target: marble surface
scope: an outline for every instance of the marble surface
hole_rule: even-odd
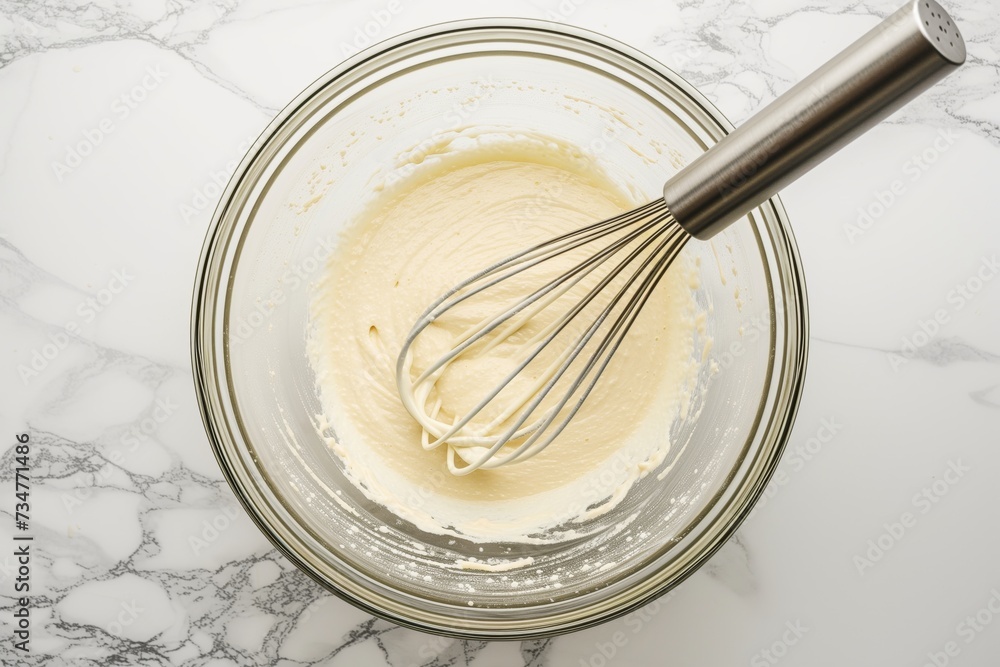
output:
[[[238,507],[210,452],[197,411],[188,360],[189,303],[196,262],[220,187],[249,142],[298,91],[355,49],[368,25],[377,39],[441,20],[501,14],[554,19],[603,32],[644,50],[686,76],[737,123],[895,9],[896,1],[690,0],[591,0],[275,2],[271,0],[99,0],[93,3],[0,1],[0,333],[4,352],[0,395],[0,662],[5,665],[186,665],[572,667],[615,665],[996,665],[1000,655],[1000,322],[1000,21],[994,0],[954,0],[948,3],[969,41],[966,67],[782,194],[796,229],[808,280],[812,329],[810,365],[804,398],[789,450],[763,502],[719,556],[666,598],[635,615],[570,636],[523,643],[466,642],[426,635],[374,619],[324,592],[276,553]],[[17,433],[31,436],[31,652],[13,648],[18,570],[13,512]]]

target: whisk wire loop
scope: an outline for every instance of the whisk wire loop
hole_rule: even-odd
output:
[[[686,232],[674,222],[662,199],[622,214],[552,238],[491,265],[452,288],[426,309],[406,339],[397,362],[397,382],[403,403],[422,426],[421,446],[428,450],[447,444],[447,465],[453,474],[464,475],[478,469],[490,469],[535,455],[549,445],[565,429],[594,388],[659,279],[687,240]],[[450,346],[414,375],[413,348],[419,336],[432,325],[471,300],[554,259],[606,239],[612,240],[517,300],[452,336]],[[544,323],[519,346],[523,353],[509,372],[470,408],[445,419],[438,384],[451,364],[473,350],[480,356],[505,343],[542,314],[571,297],[570,292],[593,276],[596,282],[568,305],[567,311]],[[539,363],[542,351],[570,332],[569,327],[584,313],[596,309],[593,319],[528,382],[526,370]],[[489,407],[496,411],[485,425],[472,422]],[[571,367],[579,367],[574,376],[566,375]],[[566,385],[557,396],[553,392],[559,385]],[[610,296],[605,304],[599,303],[600,296]],[[553,394],[553,405],[542,405]],[[595,344],[597,349],[580,356]],[[517,380],[522,386],[510,386]]]
[[[514,426],[498,436],[490,449],[483,453],[473,462],[462,456],[470,465],[458,470],[452,469],[454,474],[467,474],[478,468],[490,469],[504,465],[520,458],[529,458],[549,445],[565,428],[580,409],[609,363],[653,289],[686,240],[683,234],[674,234],[666,238],[620,291],[613,302],[607,305],[600,315],[577,341],[571,352],[564,353],[565,360],[543,389],[530,392],[534,397]],[[644,279],[636,293],[630,298],[624,311],[619,314],[611,328],[557,404],[547,410],[533,427],[523,432],[533,434],[514,451],[498,457],[495,453],[511,440],[516,439],[514,430],[524,422],[548,395],[611,313],[615,305],[646,267],[662,251],[665,255],[656,260],[655,267]],[[596,366],[596,370],[574,405],[566,412],[558,425],[551,432],[546,430],[580,389]],[[546,438],[535,444],[544,433]]]

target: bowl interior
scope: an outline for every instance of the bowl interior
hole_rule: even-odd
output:
[[[376,55],[363,54],[318,82],[282,113],[242,165],[219,212],[206,249],[205,297],[196,318],[196,346],[210,363],[204,373],[214,445],[231,482],[272,540],[314,577],[371,610],[426,629],[487,634],[546,632],[614,614],[680,580],[717,547],[750,505],[776,461],[794,407],[798,384],[790,382],[788,349],[799,344],[805,306],[787,298],[797,290],[797,259],[782,228],[781,207],[769,204],[709,242],[689,241],[683,253],[698,266],[697,302],[707,317],[690,355],[702,361],[700,387],[688,411],[673,421],[666,476],[645,476],[618,507],[588,524],[589,537],[552,544],[481,543],[424,533],[369,500],[345,478],[342,463],[322,439],[321,407],[306,349],[311,292],[343,230],[367,204],[374,191],[407,176],[399,152],[416,147],[432,159],[435,144],[468,129],[537,132],[575,145],[639,200],[657,199],[665,180],[724,134],[724,120],[682,81],[606,40],[534,26],[485,26],[480,23],[406,36]],[[455,562],[470,557],[533,558],[531,565],[507,572],[462,571]],[[432,478],[407,501],[417,506],[435,490]],[[594,489],[584,506],[612,489]]]

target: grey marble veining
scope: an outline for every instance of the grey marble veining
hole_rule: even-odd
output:
[[[341,60],[379,0],[284,3],[224,0],[73,4],[0,1],[0,333],[6,352],[0,394],[0,544],[12,545],[13,434],[29,432],[32,446],[32,654],[16,652],[10,639],[17,563],[9,548],[0,559],[0,663],[7,665],[227,665],[441,667],[558,667],[671,664],[929,664],[943,654],[956,666],[993,664],[1000,653],[1000,617],[966,638],[962,619],[989,609],[1000,539],[981,526],[996,524],[1000,378],[1000,281],[978,272],[978,257],[1000,251],[1000,20],[993,0],[949,2],[969,45],[967,66],[871,133],[851,156],[832,161],[782,195],[791,213],[809,280],[813,338],[807,387],[787,455],[760,508],[706,566],[667,597],[634,615],[568,636],[521,643],[464,642],[420,633],[369,616],[324,591],[277,554],[245,515],[217,469],[199,420],[188,362],[187,320],[195,265],[212,209],[210,182],[299,90]],[[737,124],[897,7],[892,1],[800,3],[793,0],[678,2],[572,0],[459,3],[400,1],[402,9],[374,40],[446,19],[504,14],[561,20],[624,40],[680,72]],[[844,232],[895,178],[906,179],[911,158],[928,152],[942,128],[957,136],[859,236]],[[71,149],[105,120],[114,127],[76,166],[63,166]],[[112,105],[143,82],[148,67],[160,72],[126,114]],[[947,299],[953,284],[978,287],[960,306]],[[958,460],[971,471],[944,486],[933,487]],[[915,523],[900,536],[893,532],[908,512]],[[928,319],[943,309],[943,322],[935,329]],[[914,503],[926,489],[934,503]]]

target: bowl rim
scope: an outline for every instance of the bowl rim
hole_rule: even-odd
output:
[[[208,229],[198,264],[192,299],[191,334],[192,371],[200,413],[212,449],[224,477],[245,510],[267,539],[293,564],[328,591],[371,614],[409,628],[465,639],[492,640],[521,640],[548,637],[597,625],[634,611],[675,587],[696,571],[728,541],[751,512],[773,475],[789,438],[800,403],[808,356],[808,304],[801,262],[787,214],[777,195],[757,208],[774,224],[759,223],[755,228],[770,231],[778,277],[786,291],[781,294],[789,326],[784,330],[784,353],[772,349],[766,389],[776,382],[773,411],[767,424],[760,424],[769,391],[763,393],[756,420],[741,456],[729,474],[732,479],[755,435],[764,429],[757,455],[758,474],[745,476],[753,483],[743,491],[738,511],[729,515],[719,530],[702,533],[694,554],[675,576],[618,603],[576,620],[532,626],[522,621],[475,622],[455,615],[429,622],[425,614],[407,614],[352,591],[348,577],[333,582],[300,554],[294,543],[302,543],[287,528],[277,529],[284,522],[258,487],[240,478],[241,459],[234,455],[235,441],[224,402],[236,403],[217,379],[218,340],[226,350],[226,332],[215,331],[220,285],[228,284],[233,272],[226,274],[217,259],[223,259],[239,225],[225,223],[240,185],[255,166],[271,162],[263,153],[282,127],[318,93],[367,62],[412,43],[461,32],[508,30],[568,37],[633,61],[643,71],[674,87],[715,122],[722,137],[734,127],[706,97],[674,71],[640,51],[601,33],[557,22],[513,17],[499,17],[456,20],[429,25],[383,40],[346,59],[315,80],[281,110],[258,137],[235,170],[221,196]],[[769,308],[774,312],[775,287],[767,270]],[[711,519],[710,526],[717,525],[736,495]],[[771,317],[771,335],[775,341],[776,317]],[[782,364],[776,373],[772,367],[776,359]],[[552,617],[538,616],[533,621],[545,621]],[[228,314],[229,300],[224,299],[224,309]],[[700,512],[698,521],[709,511]],[[370,587],[361,591],[374,594]]]

